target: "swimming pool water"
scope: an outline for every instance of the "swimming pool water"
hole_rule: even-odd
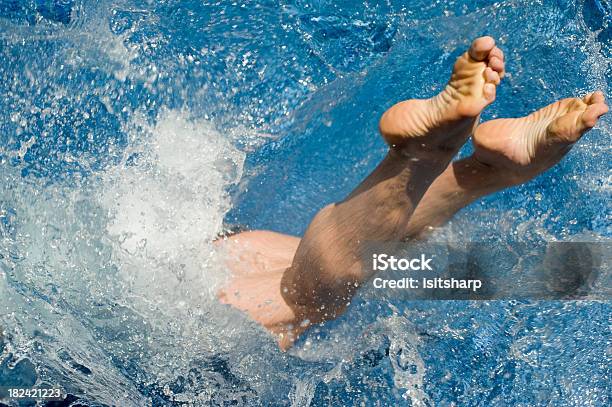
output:
[[[208,405],[606,406],[610,404],[610,306],[608,301],[380,301],[363,291],[343,317],[311,332],[289,353],[281,354],[266,333],[239,313],[217,304],[213,293],[226,274],[209,242],[226,224],[301,234],[321,206],[342,198],[376,165],[386,150],[375,129],[381,113],[399,99],[429,96],[443,87],[455,58],[479,35],[493,35],[506,54],[508,74],[482,119],[520,116],[554,100],[600,89],[610,97],[612,42],[612,3],[606,0],[476,1],[131,1],[35,1],[0,1],[0,386],[60,385],[76,404],[133,406]],[[608,115],[556,168],[527,184],[496,194],[464,210],[433,238],[454,241],[495,241],[606,240],[612,236],[610,197],[610,119]]]

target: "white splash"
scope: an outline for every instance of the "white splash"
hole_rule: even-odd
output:
[[[227,186],[238,181],[242,173],[243,154],[236,149],[206,121],[189,121],[183,112],[165,111],[160,116],[155,126],[151,128],[143,127],[149,135],[143,145],[137,146],[131,153],[137,155],[132,166],[128,161],[107,174],[104,182],[102,203],[112,216],[106,231],[118,240],[120,250],[117,256],[120,264],[130,264],[137,260],[143,264],[137,267],[122,268],[124,277],[134,282],[139,282],[148,286],[151,278],[157,277],[150,267],[166,268],[175,274],[174,282],[186,279],[202,279],[207,261],[212,254],[211,241],[221,229],[224,214],[230,208]],[[210,284],[209,275],[205,284]]]
[[[74,383],[74,389],[87,389],[86,393],[110,404],[121,400],[121,405],[144,405],[143,397],[108,358],[108,353],[119,359],[126,354],[146,372],[162,379],[172,380],[178,369],[185,369],[196,355],[222,347],[210,324],[225,315],[213,315],[215,285],[226,273],[216,258],[211,241],[222,228],[223,217],[231,205],[227,187],[241,178],[244,155],[207,121],[190,120],[184,111],[163,111],[153,126],[137,120],[132,123],[135,140],[121,163],[99,175],[94,175],[79,188],[61,183],[46,185],[44,180],[23,181],[18,171],[7,164],[2,167],[10,190],[0,192],[0,250],[10,254],[0,265],[0,305],[7,313],[0,316],[0,324],[9,327],[15,358],[28,358],[36,363],[37,370],[56,378],[65,377],[64,384]],[[84,365],[93,371],[88,375],[73,372],[73,365]],[[29,339],[40,335],[54,339],[37,342]],[[43,351],[48,357],[36,356]],[[18,309],[28,309],[27,315]]]

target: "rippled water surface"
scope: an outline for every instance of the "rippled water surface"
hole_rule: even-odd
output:
[[[237,225],[301,234],[319,207],[345,196],[379,161],[385,150],[375,131],[380,114],[398,99],[429,96],[443,87],[453,62],[476,35],[492,34],[506,53],[508,74],[485,118],[520,116],[556,99],[600,89],[610,97],[612,42],[612,4],[608,0],[558,1],[216,1],[35,1],[0,1],[0,386],[61,386],[74,402],[93,406],[252,405],[563,406],[606,406],[610,404],[610,304],[604,301],[531,302],[413,302],[372,299],[365,290],[342,318],[312,331],[288,355],[278,352],[270,336],[239,313],[216,304],[213,293],[226,274],[209,241],[226,226]],[[437,237],[457,241],[605,240],[611,237],[610,115],[553,170],[525,185],[499,193],[462,211]]]

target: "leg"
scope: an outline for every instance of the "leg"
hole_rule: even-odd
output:
[[[217,246],[223,250],[232,278],[218,295],[220,301],[244,311],[253,319],[259,322],[272,332],[279,334],[285,331],[287,326],[295,322],[295,315],[283,299],[279,288],[282,276],[286,269],[290,267],[300,239],[296,237],[269,231],[250,231],[241,233],[216,241]]]
[[[494,120],[479,126],[474,136],[475,152],[473,156],[453,163],[434,181],[418,205],[406,227],[405,234],[412,237],[416,237],[425,233],[432,227],[442,225],[456,212],[476,199],[492,192],[525,182],[546,170],[558,162],[578,139],[595,125],[600,116],[608,111],[602,92],[596,92],[581,99],[564,99],[523,118]],[[286,239],[293,243],[293,248],[286,253],[285,260],[292,256],[297,242],[296,238],[276,235],[278,239]],[[285,347],[292,342],[286,338],[280,344]],[[298,333],[304,328],[300,327],[294,331]],[[289,265],[290,261],[286,260],[285,265]]]
[[[452,163],[430,187],[411,218],[406,230],[406,236],[414,238],[422,235],[432,228],[443,224],[459,210],[478,198],[496,191],[526,182],[558,163],[580,137],[592,128],[600,117],[608,111],[603,94],[598,91],[584,97],[563,99],[541,109],[523,118],[493,120],[479,125],[473,136],[475,151],[471,157]]]
[[[240,275],[252,273],[254,270],[267,271],[282,269],[286,269],[290,265],[300,240],[298,237],[291,236],[269,231],[245,231],[217,241],[217,246],[222,246],[228,260],[231,260],[228,266],[234,269],[232,273]],[[234,263],[240,263],[241,267],[235,267]]]
[[[477,123],[481,110],[494,100],[495,88],[503,74],[503,55],[490,37],[483,37],[474,42],[468,51],[456,61],[450,82],[440,94],[426,100],[412,100],[396,104],[383,115],[380,125],[381,134],[390,147],[388,155],[368,178],[343,201],[325,208],[316,215],[299,244],[291,266],[284,273],[279,287],[270,273],[268,277],[275,292],[267,294],[267,298],[277,303],[279,290],[285,304],[274,304],[277,311],[288,305],[291,311],[282,315],[252,302],[247,304],[226,291],[222,294],[224,301],[244,310],[272,331],[280,333],[282,347],[288,347],[298,334],[310,324],[334,318],[344,310],[358,285],[367,277],[362,271],[360,263],[362,243],[368,240],[390,241],[402,238],[413,211],[434,179],[444,170],[455,153],[470,135]]]
[[[603,94],[599,91],[583,97],[563,99],[522,118],[493,120],[479,125],[473,136],[475,151],[472,156],[452,163],[427,191],[411,218],[406,230],[406,237],[415,238],[424,235],[433,228],[444,224],[458,211],[480,197],[506,188],[526,182],[555,165],[571,148],[576,141],[594,126],[599,118],[608,111]]]

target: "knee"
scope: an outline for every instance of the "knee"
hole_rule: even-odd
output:
[[[346,306],[365,278],[360,266],[356,264],[346,267],[339,263],[325,266],[318,264],[316,269],[304,269],[297,273],[291,268],[287,270],[281,284],[284,297],[293,303],[310,308],[318,308],[322,306],[333,309]]]

